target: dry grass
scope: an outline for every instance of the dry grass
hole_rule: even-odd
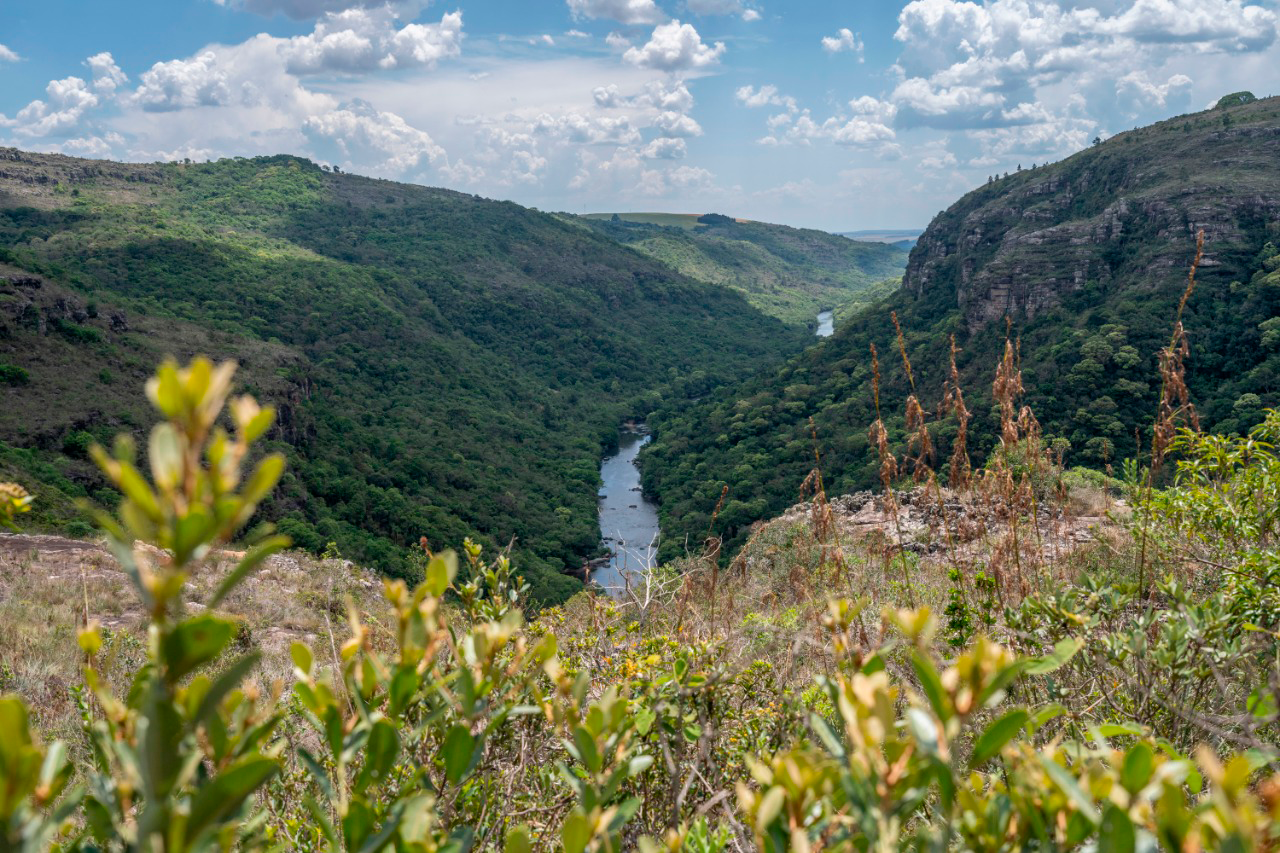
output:
[[[72,690],[81,683],[77,633],[87,620],[98,620],[106,630],[108,675],[120,692],[144,660],[144,614],[129,579],[106,550],[94,543],[54,537],[0,535],[0,693],[16,693],[27,701],[43,736],[78,743],[79,718]],[[292,552],[272,557],[225,602],[224,612],[240,622],[237,651],[260,648],[265,656],[258,677],[265,683],[290,676],[289,645],[300,640],[320,652],[331,647],[330,632],[338,645],[347,637],[347,601],[376,629],[384,611],[379,577],[340,559],[322,561],[308,555]],[[188,608],[200,608],[237,556],[226,551],[211,559],[187,587]]]

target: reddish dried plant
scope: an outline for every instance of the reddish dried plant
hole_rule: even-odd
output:
[[[1018,368],[1015,359],[1013,342],[1006,336],[1004,354],[997,368],[996,378],[993,384],[993,396],[1000,408],[1001,434],[1001,443],[1006,449],[1011,449],[1017,444],[1019,437],[1016,401],[1023,392],[1021,372]]]
[[[1185,359],[1189,352],[1188,340],[1183,323],[1184,311],[1196,287],[1196,275],[1204,257],[1204,230],[1197,232],[1196,249],[1189,271],[1188,281],[1178,305],[1169,345],[1159,352],[1159,368],[1162,384],[1152,438],[1151,459],[1145,485],[1146,503],[1150,502],[1155,477],[1163,464],[1177,432],[1179,421],[1183,418],[1195,432],[1200,430],[1198,415],[1190,399],[1185,380]],[[1146,566],[1148,545],[1147,524],[1141,524],[1141,540],[1138,557],[1139,592],[1145,598],[1147,594]]]
[[[869,440],[877,449],[880,461],[880,476],[884,491],[883,506],[885,514],[892,516],[897,538],[897,551],[900,557],[904,583],[908,594],[909,603],[914,607],[915,598],[905,551],[897,502],[894,495],[892,485],[898,474],[898,466],[896,458],[889,445],[887,430],[882,419],[880,404],[880,390],[881,374],[876,347],[871,343],[870,348],[872,360],[873,382],[873,396],[876,418],[869,431]],[[888,560],[886,556],[885,570],[888,575]]]
[[[950,371],[948,380],[944,384],[944,393],[939,409],[939,414],[954,414],[959,424],[950,461],[949,486],[958,489],[967,489],[970,483],[971,465],[967,450],[968,422],[972,416],[965,403],[956,361],[957,348],[954,333],[950,339]]]
[[[1204,256],[1204,231],[1200,230],[1197,235],[1196,251],[1189,271],[1188,282],[1178,306],[1174,326],[1169,345],[1159,352],[1159,368],[1162,384],[1157,416],[1153,433],[1151,470],[1153,476],[1160,468],[1176,434],[1179,419],[1184,417],[1193,430],[1200,431],[1198,415],[1190,400],[1186,384],[1184,359],[1189,353],[1188,340],[1182,320],[1185,308],[1196,287],[1196,275]]]
[[[906,402],[907,455],[912,460],[912,476],[918,482],[925,482],[932,475],[931,464],[933,452],[932,444],[927,425],[927,415],[916,394],[913,370],[906,348],[904,336],[896,312],[891,312],[891,318],[894,326],[897,345],[911,390]]]

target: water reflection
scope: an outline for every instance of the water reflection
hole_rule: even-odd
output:
[[[622,589],[624,573],[636,572],[647,567],[657,544],[659,524],[656,506],[645,498],[640,489],[640,474],[635,462],[640,449],[650,440],[650,435],[627,431],[622,433],[617,453],[604,459],[601,465],[602,488],[599,493],[599,518],[602,539],[611,552],[609,563],[593,572],[592,579],[615,595]]]
[[[828,310],[821,312],[817,315],[818,324],[816,334],[819,337],[830,337],[834,332],[834,320],[833,311]]]

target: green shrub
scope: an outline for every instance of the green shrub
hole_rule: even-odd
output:
[[[64,532],[68,537],[80,539],[84,539],[91,538],[96,532],[92,526],[82,521],[77,520],[68,523],[64,528]]]
[[[63,440],[63,452],[72,458],[83,459],[88,457],[89,449],[96,443],[96,439],[91,433],[81,430],[76,430],[69,433]]]
[[[52,328],[72,343],[81,344],[96,343],[102,340],[101,332],[91,327],[79,325],[60,318],[56,318],[50,322]]]
[[[1255,102],[1257,99],[1255,95],[1248,91],[1241,91],[1224,96],[1218,100],[1215,106],[1219,109],[1245,105]]]
[[[29,374],[24,368],[17,366],[5,364],[0,364],[0,384],[6,384],[12,386],[21,386],[29,384],[30,380]]]

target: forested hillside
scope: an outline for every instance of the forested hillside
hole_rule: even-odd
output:
[[[152,418],[138,392],[160,356],[200,353],[241,361],[249,389],[281,409],[270,444],[290,456],[289,474],[261,512],[305,547],[318,550],[333,540],[347,556],[392,572],[403,571],[403,549],[420,538],[453,543],[474,532],[503,547],[511,540],[537,600],[557,602],[581,586],[564,574],[600,548],[595,514],[598,458],[622,418],[649,410],[662,395],[706,394],[723,378],[744,376],[808,342],[808,332],[762,315],[735,292],[688,278],[608,238],[519,206],[452,192],[331,173],[305,160],[285,156],[200,164],[128,165],[6,150],[0,151],[0,477],[28,484],[37,495],[37,523],[86,532],[71,502],[86,496],[109,506],[118,498],[86,459],[88,447],[123,430],[142,435]]]
[[[614,239],[666,263],[692,278],[740,290],[758,309],[789,322],[813,324],[818,311],[834,310],[840,321],[895,288],[905,266],[908,252],[899,246],[854,241],[826,232],[736,219],[718,214],[662,218],[657,215],[629,214],[615,220],[598,215],[581,219]]]
[[[792,504],[817,450],[832,494],[877,485],[879,460],[866,431],[876,417],[870,346],[879,351],[882,412],[896,447],[904,447],[904,401],[911,391],[896,343],[892,311],[898,315],[920,402],[928,413],[937,459],[945,461],[958,427],[955,417],[938,417],[953,335],[958,348],[957,365],[970,412],[968,444],[980,462],[999,435],[990,388],[1010,320],[1029,404],[1067,464],[1102,468],[1147,448],[1161,383],[1156,352],[1168,344],[1201,229],[1205,253],[1183,319],[1190,340],[1186,381],[1206,429],[1239,433],[1261,420],[1263,410],[1280,402],[1280,98],[1180,117],[1116,136],[1060,162],[998,178],[966,195],[936,218],[913,250],[901,290],[839,326],[834,337],[786,363],[691,408],[666,405],[652,420],[658,438],[643,460],[646,488],[661,500],[667,556],[706,535],[723,488],[730,490],[717,524],[733,544],[742,540],[749,525]]]

